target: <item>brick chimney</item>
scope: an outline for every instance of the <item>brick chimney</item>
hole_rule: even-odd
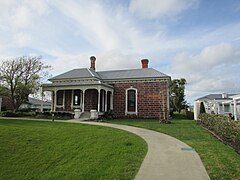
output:
[[[94,70],[95,72],[96,67],[95,69],[95,65],[96,57],[95,56],[91,56],[90,58],[91,64],[90,68]]]
[[[149,60],[147,59],[143,59],[141,60],[142,64],[142,68],[148,68],[148,66]]]

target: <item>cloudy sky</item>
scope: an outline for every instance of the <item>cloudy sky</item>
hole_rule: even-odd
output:
[[[141,68],[140,60],[145,57],[150,60],[150,67],[154,68],[175,78],[186,78],[188,83],[186,90],[187,101],[191,103],[198,97],[210,93],[219,93],[223,92],[240,93],[240,0],[234,0],[118,0],[67,0],[0,0],[0,61],[7,58],[25,55],[37,56],[42,55],[44,61],[53,67],[51,72],[53,76],[74,68],[89,67],[89,57],[94,54],[97,58],[97,70]]]

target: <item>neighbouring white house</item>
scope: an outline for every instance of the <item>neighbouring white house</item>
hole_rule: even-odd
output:
[[[206,113],[213,114],[229,115],[230,113],[234,116],[234,120],[239,120],[240,118],[240,94],[231,94],[224,93],[220,94],[210,94],[202,97],[195,100],[194,105],[194,119],[197,120],[200,113],[200,106],[201,102],[203,102],[205,109]]]
[[[46,101],[30,97],[28,97],[28,101],[25,102],[20,105],[19,110],[23,110],[40,111],[50,111],[51,109],[51,101]],[[3,109],[3,111],[10,110],[12,110],[11,102],[9,101],[9,97],[1,97],[0,95],[0,113]]]
[[[29,109],[27,110],[38,111],[50,111],[51,109],[51,102],[49,101],[45,101],[30,97],[28,97],[28,101],[24,103],[23,102],[19,108],[20,110]]]

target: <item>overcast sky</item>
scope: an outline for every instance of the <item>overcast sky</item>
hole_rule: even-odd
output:
[[[53,67],[50,73],[54,76],[74,68],[89,67],[89,57],[94,54],[97,59],[96,65],[97,70],[141,68],[140,60],[147,57],[150,62],[149,66],[175,78],[186,78],[188,84],[186,88],[186,99],[191,103],[200,96],[211,93],[240,93],[240,0],[118,0],[12,0],[0,0],[0,59],[25,55],[37,56],[42,55],[44,61]]]

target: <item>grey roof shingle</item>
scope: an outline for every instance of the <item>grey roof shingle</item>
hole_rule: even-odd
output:
[[[66,81],[64,82],[57,82],[45,84],[42,85],[46,87],[62,86],[71,86],[86,85],[98,85],[103,83],[100,81]]]
[[[71,70],[59,75],[49,79],[50,80],[66,79],[79,78],[91,78],[95,76],[95,77],[99,78],[99,76],[92,70],[87,68],[83,68],[81,69],[75,69]]]
[[[102,79],[107,80],[123,79],[127,79],[144,78],[153,78],[164,77],[168,77],[167,75],[160,72],[152,68],[144,68],[140,69],[136,69],[124,70],[106,71],[102,71],[98,72],[98,73]]]
[[[229,100],[233,98],[231,98],[222,98],[222,94],[210,94],[208,95],[207,95],[197,99],[197,100],[205,98],[218,100],[222,100],[223,99],[228,100],[229,99]],[[229,96],[227,97],[232,96],[237,94],[226,94]]]
[[[77,78],[92,78],[94,77],[98,79],[107,80],[127,79],[146,78],[155,78],[168,77],[167,75],[160,72],[152,68],[133,69],[125,70],[104,71],[102,71],[96,72],[92,69],[85,68],[83,69],[74,69],[67,72],[54,77],[48,80],[70,79]]]
[[[97,72],[90,68],[91,69],[87,69],[94,75],[92,76],[99,78],[97,79],[101,79],[101,78]]]
[[[30,97],[28,97],[28,103],[35,105],[41,105],[41,104],[45,105],[49,105],[50,107],[51,103],[51,102],[41,100]]]

